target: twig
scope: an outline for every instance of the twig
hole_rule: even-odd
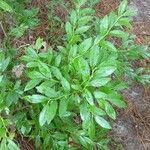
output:
[[[4,29],[1,21],[0,22],[0,26],[3,32],[5,37],[7,37],[7,35]]]

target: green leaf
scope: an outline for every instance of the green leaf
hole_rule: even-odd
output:
[[[127,4],[128,4],[127,0],[123,0],[120,5],[118,11],[119,16],[120,15],[124,13],[126,10]]]
[[[94,105],[93,97],[90,91],[86,90],[85,91],[84,96],[87,101],[90,105]]]
[[[59,80],[63,79],[62,78],[62,75],[59,69],[58,68],[53,66],[52,68],[52,72],[55,77]]]
[[[70,21],[72,25],[75,25],[77,21],[77,14],[75,10],[72,10],[71,14],[70,15]]]
[[[101,78],[99,79],[93,79],[90,83],[89,85],[91,86],[98,87],[106,85],[111,79],[109,78]]]
[[[43,126],[46,122],[46,117],[47,105],[46,106],[45,105],[40,113],[39,118],[39,122],[40,126]]]
[[[123,101],[121,97],[118,93],[114,92],[115,93],[112,93],[108,95],[108,99],[111,103],[120,108],[125,108],[126,107],[126,103]]]
[[[105,35],[107,32],[109,23],[108,25],[108,16],[105,16],[100,22],[100,33],[101,35]]]
[[[38,66],[37,62],[31,62],[27,63],[26,67],[29,68],[31,68],[38,67]]]
[[[32,71],[28,73],[28,77],[32,79],[45,79],[46,77],[41,73],[37,71]]]
[[[95,116],[95,121],[102,127],[107,129],[111,129],[111,127],[108,121],[107,122],[104,118],[97,116]]]
[[[91,16],[85,16],[80,18],[79,18],[78,22],[79,26],[85,26],[88,22],[92,20],[93,17]]]
[[[87,52],[85,51],[89,50],[92,45],[92,38],[87,38],[89,39],[85,39],[79,46],[79,50],[78,48],[79,52],[80,53],[82,53],[80,54]]]
[[[112,107],[106,100],[104,104],[105,106],[105,110],[109,117],[115,120],[116,118],[116,113],[113,107]]]
[[[56,101],[52,101],[51,103],[47,105],[46,118],[48,124],[50,124],[50,123],[54,118],[56,114],[58,106],[58,102]]]
[[[95,46],[91,48],[90,51],[89,58],[90,64],[92,67],[96,66],[99,60],[100,50],[98,46]]]
[[[78,63],[79,67],[77,68],[77,72],[78,70],[81,75],[82,75],[83,79],[83,80],[87,79],[87,78],[90,74],[90,68],[88,63],[85,59],[81,58],[78,60]]]
[[[43,39],[39,37],[36,41],[35,45],[35,49],[38,50],[43,46]]]
[[[89,119],[90,115],[88,107],[88,104],[86,103],[84,103],[80,105],[80,116],[83,121],[87,121],[85,120]]]
[[[129,34],[126,32],[119,30],[114,30],[110,32],[110,35],[120,38],[127,38]]]
[[[0,83],[1,83],[3,79],[3,75],[1,75],[0,78]]]
[[[55,66],[58,67],[59,67],[60,64],[62,59],[62,55],[60,54],[56,56],[58,57],[55,58]]]
[[[48,85],[45,84],[47,83],[42,83],[40,86],[36,87],[37,91],[40,93],[52,98],[55,97],[57,97],[59,95],[58,92],[54,91],[56,90],[52,88]]]
[[[78,8],[85,4],[87,1],[88,0],[75,0],[76,7]]]
[[[2,70],[2,72],[5,71],[8,66],[10,62],[10,58],[9,57],[7,58],[3,61],[1,66],[0,67],[1,67],[0,70]]]
[[[96,129],[93,119],[91,119],[89,123],[88,133],[90,138],[93,139],[95,138],[96,133]]]
[[[16,143],[11,140],[8,139],[7,142],[8,140],[8,149],[11,150],[20,150],[20,149],[17,145]]]
[[[70,115],[70,114],[71,113],[67,112],[68,102],[69,99],[62,99],[59,104],[59,115],[62,119],[62,117],[66,117]]]
[[[95,115],[102,116],[106,115],[105,111],[98,107],[94,106],[92,106],[91,109],[92,114]]]
[[[0,150],[8,150],[7,143],[6,145],[7,142],[5,138],[3,138],[0,145]]]
[[[6,99],[5,100],[7,107],[11,106],[12,103],[15,103],[16,104],[19,98],[19,94],[15,91],[12,91],[8,93]]]
[[[71,26],[70,22],[67,22],[65,26],[66,33],[70,36],[73,34],[72,24]]]
[[[77,45],[73,45],[70,49],[68,57],[68,59],[74,58],[77,54]]]
[[[7,5],[9,4],[5,2],[6,1],[0,0],[0,8],[4,10],[4,11],[13,12],[13,9],[9,6],[11,5]]]
[[[25,87],[24,91],[27,91],[32,89],[42,81],[38,79],[32,79],[34,80],[30,80]]]
[[[103,92],[99,91],[95,91],[94,94],[95,98],[98,99],[106,99],[107,98],[107,94]]]
[[[104,44],[106,48],[107,46],[108,50],[115,52],[117,52],[117,50],[115,46],[110,42],[109,41],[105,41],[105,44]]]
[[[47,64],[42,62],[38,62],[39,71],[45,76],[48,78],[51,78],[51,73],[50,69]]]
[[[66,91],[70,91],[70,85],[68,81],[64,78],[61,78],[61,83],[63,87],[64,90]]]
[[[33,103],[39,103],[43,102],[47,100],[47,97],[41,95],[35,94],[36,95],[28,96],[23,97],[30,102]]]
[[[83,16],[88,15],[93,15],[95,12],[95,10],[91,8],[84,8],[80,10],[80,14]]]
[[[100,77],[106,77],[111,75],[116,69],[116,67],[112,66],[100,66],[96,72],[95,73],[94,77],[96,78],[97,76],[97,78]]]
[[[28,46],[30,47],[26,48],[26,54],[32,57],[33,58],[38,58],[38,54],[37,53],[33,48],[34,47]]]
[[[80,26],[82,27],[78,27],[75,32],[77,33],[75,34],[82,34],[89,30],[90,26]]]

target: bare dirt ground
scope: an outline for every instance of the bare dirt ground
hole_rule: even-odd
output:
[[[145,88],[139,84],[135,84],[130,87],[130,89],[126,90],[123,92],[124,98],[128,104],[128,108],[126,110],[117,112],[119,113],[118,118],[116,122],[114,123],[113,128],[111,135],[114,139],[116,141],[122,144],[124,150],[150,150],[150,108],[149,110],[150,104],[150,88]],[[149,44],[150,30],[150,0],[130,0],[130,6],[134,8],[135,11],[136,9],[137,14],[134,18],[133,27],[133,33],[137,36],[136,39],[136,43],[139,44]],[[119,3],[119,0],[102,0],[96,7],[97,13],[98,15],[102,16],[107,14],[111,11],[116,9]],[[143,61],[141,65],[146,65]]]

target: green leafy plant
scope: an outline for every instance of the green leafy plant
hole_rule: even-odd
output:
[[[150,56],[146,46],[139,46],[134,43],[134,36],[127,32],[131,27],[132,16],[134,15],[133,11],[128,8],[126,0],[122,1],[117,12],[112,12],[103,18],[95,18],[94,11],[91,7],[95,3],[91,2],[86,4],[86,0],[75,0],[75,9],[69,13],[69,19],[65,24],[65,29],[66,33],[63,38],[64,42],[61,46],[58,46],[56,51],[50,47],[43,51],[43,47],[45,47],[45,42],[40,38],[37,39],[34,45],[30,45],[25,49],[25,53],[19,60],[15,60],[3,50],[0,51],[0,92],[0,134],[1,145],[0,150],[15,150],[19,149],[15,140],[17,134],[34,140],[36,148],[45,150],[49,149],[54,150],[73,150],[88,149],[86,150],[101,149],[108,150],[111,140],[107,135],[107,131],[112,128],[112,124],[116,117],[116,108],[126,108],[126,104],[124,101],[120,91],[126,88],[135,79],[145,84],[150,82],[149,72],[141,68],[134,67],[134,62],[140,59],[146,59]],[[18,17],[18,23],[21,27],[17,26],[13,33],[18,37],[22,36],[25,30],[31,27],[30,22],[37,14],[37,9],[21,11],[19,12],[25,16]],[[12,76],[12,69],[19,63],[25,63],[25,70],[22,78],[18,79]],[[28,27],[22,30],[21,22]],[[19,4],[16,0],[17,8],[19,10]],[[22,9],[24,3],[22,1]]]
[[[94,21],[93,12],[94,10],[90,8],[80,8],[85,4],[85,0],[76,0],[76,9],[71,11],[69,21],[65,24],[66,34],[66,41],[64,47],[58,46],[59,52],[55,52],[51,48],[46,51],[48,52],[40,52],[40,48],[42,47],[43,43],[41,39],[37,39],[36,44],[27,48],[26,51],[26,55],[21,58],[28,63],[26,65],[27,68],[26,73],[29,79],[30,79],[25,88],[25,92],[28,93],[24,98],[26,102],[29,102],[33,104],[34,116],[38,116],[39,123],[35,122],[34,126],[38,126],[43,133],[44,131],[44,136],[41,135],[39,130],[38,136],[38,140],[51,141],[47,146],[44,143],[44,148],[52,147],[55,149],[66,149],[73,148],[77,149],[80,144],[86,149],[93,149],[94,147],[98,147],[99,143],[98,132],[98,125],[103,128],[111,129],[110,119],[116,120],[116,114],[115,107],[125,108],[126,104],[123,100],[119,92],[119,90],[126,88],[128,86],[123,81],[124,76],[126,75],[130,78],[133,68],[130,62],[140,58],[146,58],[148,53],[147,50],[141,52],[140,46],[134,45],[134,39],[125,31],[123,27],[131,27],[130,21],[134,11],[127,9],[127,1],[124,0],[119,7],[118,13],[113,12],[109,15],[99,20],[96,19],[96,25],[95,30],[97,34],[88,34],[89,30],[95,26],[93,22]],[[109,37],[117,37],[121,43],[118,48],[109,39]],[[46,131],[51,133],[51,135],[45,133]]]

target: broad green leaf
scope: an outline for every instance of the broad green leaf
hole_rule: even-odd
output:
[[[124,82],[123,82],[121,83],[120,83],[114,86],[114,90],[120,90],[120,91],[128,88],[128,84]]]
[[[109,51],[117,52],[117,50],[115,46],[113,46],[115,45],[108,41],[105,41],[105,47],[107,47]]]
[[[26,96],[24,97],[25,99],[32,103],[41,103],[47,100],[47,97],[41,95],[35,94],[36,95]]]
[[[132,25],[130,23],[131,20],[128,18],[121,18],[118,22],[118,23],[120,26],[124,26],[130,28],[132,28]]]
[[[92,38],[87,38],[89,39],[85,39],[79,46],[79,50],[78,48],[79,52],[80,53],[82,53],[80,54],[84,53],[89,50],[92,45]]]
[[[111,103],[120,108],[125,108],[126,107],[126,103],[122,100],[121,96],[115,92],[113,93],[112,93],[108,95],[108,99]]]
[[[72,25],[75,25],[77,21],[77,14],[75,10],[72,10],[71,14],[70,15],[70,21]]]
[[[77,33],[75,34],[82,34],[89,30],[90,26],[80,26],[82,27],[78,27],[75,32]]]
[[[95,121],[102,127],[107,129],[111,129],[111,127],[108,121],[107,122],[104,118],[97,116],[95,116]]]
[[[111,27],[117,19],[118,17],[115,12],[111,12],[108,17],[110,18],[108,18],[109,24]]]
[[[43,46],[43,39],[39,37],[36,41],[35,45],[35,49],[38,50]]]
[[[79,18],[78,22],[79,26],[85,26],[88,22],[92,20],[92,16],[86,16]]]
[[[89,85],[91,86],[98,87],[106,85],[111,79],[109,78],[101,78],[99,79],[93,79],[90,83]]]
[[[27,69],[28,68],[31,68],[38,67],[38,63],[36,61],[34,62],[30,62],[26,64]]]
[[[59,69],[58,68],[53,66],[52,68],[52,72],[55,77],[59,80],[61,80],[62,76],[62,75]]]
[[[70,91],[70,85],[68,81],[64,78],[61,78],[61,83],[63,87],[64,90],[66,91]]]
[[[61,54],[57,55],[57,57],[55,59],[55,66],[58,67],[59,67],[62,59],[62,55]]]
[[[3,61],[1,67],[0,65],[0,70],[2,70],[2,72],[5,71],[5,70],[8,66],[10,62],[10,58],[9,57],[7,58]]]
[[[3,138],[0,145],[0,150],[9,150],[7,146],[7,142],[5,138]]]
[[[83,16],[88,15],[93,15],[95,12],[95,10],[91,8],[85,8],[80,10],[80,14]]]
[[[2,0],[0,0],[0,8],[4,10],[4,11],[13,12],[13,10],[9,4]]]
[[[45,105],[40,113],[39,118],[39,122],[40,126],[43,126],[46,122],[47,121],[46,118],[47,104],[46,107]]]
[[[96,99],[106,99],[107,98],[107,94],[103,92],[97,90],[97,91],[94,92],[94,95]]]
[[[38,79],[32,79],[34,80],[30,80],[25,87],[24,91],[27,91],[32,89],[42,81]]]
[[[75,3],[78,8],[85,4],[87,1],[88,0],[75,0]]]
[[[89,58],[90,64],[92,67],[96,66],[99,60],[100,51],[98,46],[95,46],[91,48],[90,51]]]
[[[8,139],[7,142],[8,140],[8,149],[11,150],[20,150],[20,149],[14,141]]]
[[[92,118],[89,123],[88,134],[91,139],[94,139],[96,134],[96,129],[95,124]]]
[[[106,77],[111,75],[116,69],[116,67],[112,66],[103,66],[105,67],[101,66],[100,66],[97,71],[96,71],[94,76],[95,78],[102,77]]]
[[[34,58],[38,58],[38,54],[37,53],[33,48],[34,47],[28,46],[30,47],[26,48],[26,55],[28,55]]]
[[[89,109],[88,108],[88,104],[84,102],[84,103],[80,105],[80,116],[83,121],[87,120],[90,116]]]
[[[71,26],[70,22],[67,22],[65,26],[66,33],[70,36],[73,34],[72,24]]]
[[[90,105],[94,105],[94,102],[93,97],[90,91],[86,90],[85,91],[84,96],[87,101]]]
[[[108,22],[109,24],[108,20],[108,16],[105,16],[100,22],[100,33],[101,35],[105,35],[108,29],[108,24],[109,26]]]
[[[50,69],[46,63],[40,62],[38,64],[39,70],[42,74],[48,78],[51,78],[51,73]]]
[[[104,106],[105,104],[105,110],[109,117],[115,120],[116,118],[116,113],[114,109],[109,103],[110,102],[105,101]]]
[[[129,34],[126,32],[119,30],[114,30],[110,32],[110,35],[120,38],[124,38],[128,37]]]
[[[11,106],[12,103],[16,103],[15,104],[17,103],[19,98],[19,94],[15,91],[10,91],[12,92],[8,92],[6,97],[5,102],[7,106],[7,107]]]
[[[46,116],[47,123],[50,124],[50,123],[54,118],[56,114],[58,106],[58,102],[56,101],[52,101],[51,103],[47,105]]]
[[[74,58],[77,54],[77,45],[73,45],[70,49],[68,57],[68,59]]]
[[[91,106],[91,111],[93,115],[103,116],[106,115],[105,111],[100,108],[95,106]]]
[[[68,99],[62,99],[61,101],[60,99],[59,108],[59,115],[62,119],[62,117],[66,117],[70,115],[69,111],[68,113],[67,111],[68,103]]]
[[[85,80],[90,74],[90,68],[88,63],[85,59],[81,58],[78,60],[78,62],[79,68],[78,66],[77,71],[79,71],[79,72],[82,76],[83,80]]]
[[[127,4],[128,4],[127,0],[123,0],[120,5],[118,11],[119,16],[120,15],[124,13],[126,10]]]
[[[40,79],[38,80],[42,79],[45,79],[46,77],[41,73],[37,71],[32,71],[28,73],[28,77],[32,79]]]
[[[40,93],[52,98],[55,97],[59,96],[57,95],[59,94],[55,91],[56,90],[52,88],[44,83],[43,82],[40,86],[36,87],[37,91]]]
[[[3,75],[0,75],[0,83],[1,83],[3,79]]]

